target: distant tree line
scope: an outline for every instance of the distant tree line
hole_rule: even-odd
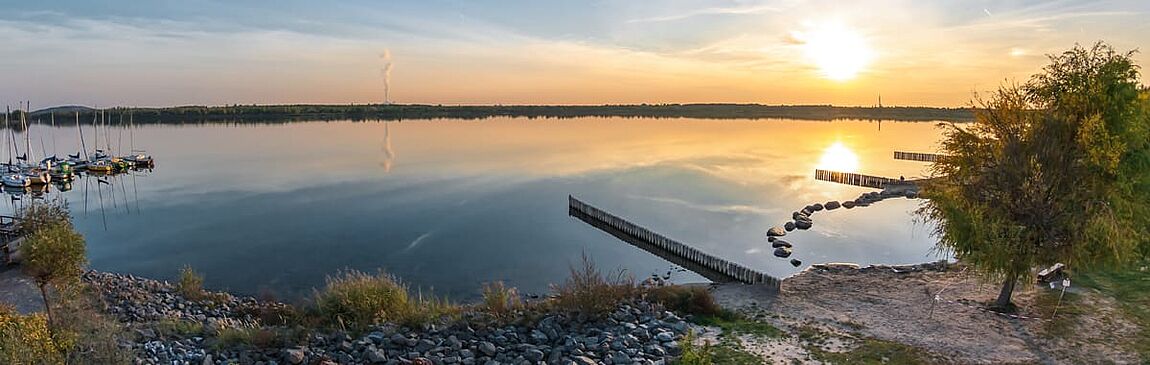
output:
[[[188,106],[157,108],[115,108],[102,110],[109,124],[127,123],[129,119],[138,124],[243,123],[275,123],[308,120],[411,120],[447,118],[452,119],[481,119],[497,117],[556,118],[597,117],[651,118],[745,119],[779,118],[809,120],[831,120],[852,119],[875,120],[967,122],[974,120],[974,111],[969,108],[902,107],[843,107],[827,105],[697,104],[654,104],[575,106],[520,105],[451,106],[411,104],[372,104],[368,105],[258,105]],[[48,123],[53,116],[57,124],[74,124],[78,115],[80,123],[93,124],[101,111],[84,107],[58,107],[33,112],[27,116],[32,123]],[[18,121],[20,111],[13,111],[10,120]]]

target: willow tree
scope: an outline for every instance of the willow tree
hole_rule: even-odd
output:
[[[1050,64],[1024,85],[1003,86],[983,102],[972,125],[947,125],[942,150],[943,155],[931,166],[937,179],[929,188],[929,200],[918,213],[934,223],[939,248],[954,255],[988,277],[1002,281],[1002,289],[994,307],[1008,309],[1016,282],[1031,278],[1036,267],[1062,262],[1075,269],[1122,262],[1133,257],[1147,232],[1147,204],[1150,193],[1150,122],[1144,90],[1138,84],[1138,68],[1132,60],[1133,52],[1121,53],[1101,42],[1088,49],[1078,46],[1060,55],[1050,56]]]

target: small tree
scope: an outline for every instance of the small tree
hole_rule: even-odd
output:
[[[29,220],[29,215],[25,214],[25,220],[39,222],[34,231],[30,232],[20,249],[24,257],[23,270],[34,279],[39,288],[43,298],[49,322],[51,324],[52,318],[51,306],[47,294],[47,285],[66,285],[78,281],[86,265],[85,244],[84,238],[73,228],[70,221],[65,213],[63,220],[52,222],[37,220],[42,217],[33,217]]]
[[[930,199],[918,213],[935,223],[940,248],[971,264],[982,273],[1004,282],[994,306],[1009,309],[1014,286],[1019,279],[1029,278],[1034,267],[1061,262],[1076,268],[1127,260],[1145,238],[1150,187],[1150,126],[1145,99],[1140,99],[1137,67],[1132,60],[1132,53],[1118,53],[1102,42],[1088,50],[1078,46],[1058,56],[1051,56],[1051,64],[1024,86],[1007,86],[994,93],[978,112],[974,124],[965,128],[949,124],[942,147],[943,156],[931,167],[939,178],[929,188]]]

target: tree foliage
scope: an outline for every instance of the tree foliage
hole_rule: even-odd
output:
[[[928,220],[935,222],[940,248],[956,255],[990,277],[1004,280],[1004,290],[998,304],[1007,304],[1016,279],[1029,278],[1034,267],[1059,262],[1078,268],[1129,260],[1146,237],[1150,143],[1148,111],[1145,90],[1138,85],[1138,68],[1133,62],[1131,53],[1120,53],[1101,42],[1088,49],[1078,46],[1060,55],[1050,56],[1051,63],[1024,85],[1005,85],[983,102],[972,126],[948,125],[942,145],[943,156],[931,167],[938,178],[930,188],[930,199],[919,212]]]
[[[27,235],[25,241],[20,248],[24,257],[23,270],[36,281],[42,294],[49,319],[51,321],[51,306],[48,300],[47,289],[49,285],[57,286],[71,284],[79,280],[87,263],[84,237],[76,232],[65,209],[61,203],[41,203],[41,205],[57,205],[53,207],[44,207],[26,210],[23,215],[22,223]],[[58,217],[51,221],[47,216]],[[56,216],[62,211],[62,215]]]

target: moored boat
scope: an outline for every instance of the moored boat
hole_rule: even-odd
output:
[[[19,188],[27,187],[31,185],[31,181],[24,174],[14,173],[7,173],[0,176],[0,181],[4,186],[13,187],[21,187]]]

